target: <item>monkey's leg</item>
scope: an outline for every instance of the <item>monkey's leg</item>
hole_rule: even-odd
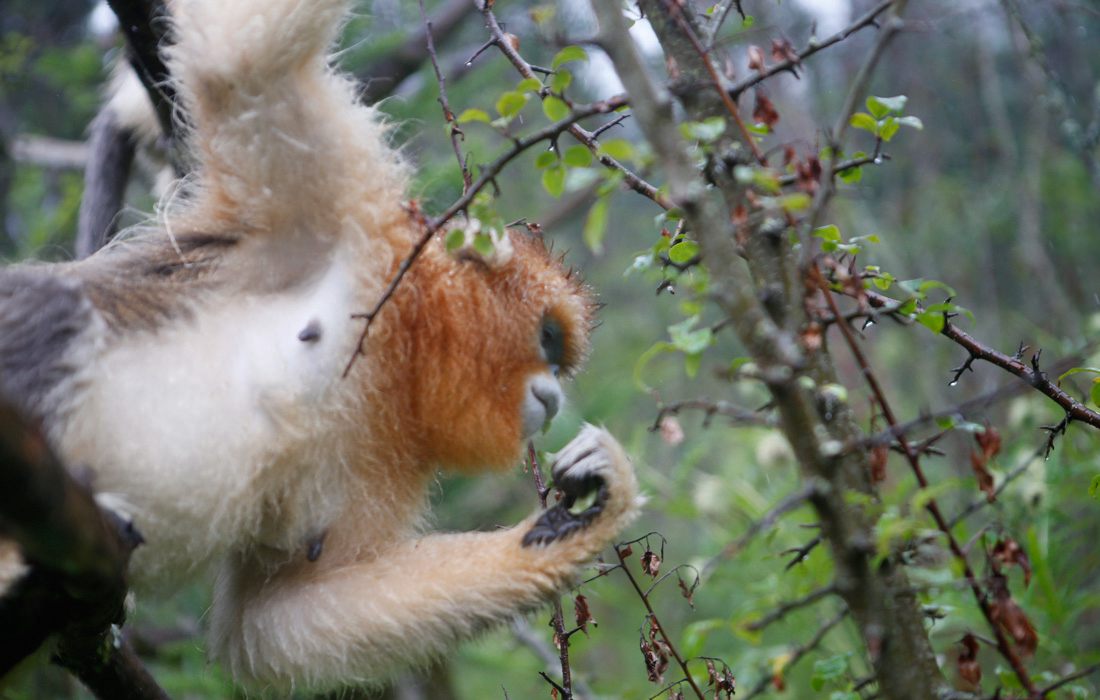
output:
[[[618,536],[637,511],[637,490],[630,463],[612,436],[601,430],[587,427],[561,455],[575,462],[554,466],[560,479],[572,471],[598,491],[598,513],[559,537],[540,536],[537,544],[524,542],[541,515],[535,514],[516,527],[489,533],[438,534],[401,543],[372,560],[348,566],[324,568],[325,557],[315,564],[301,564],[268,580],[239,566],[223,583],[213,618],[215,646],[237,677],[285,686],[292,677],[320,688],[336,680],[386,677],[402,666],[429,658],[488,626],[536,608],[573,580],[579,568]]]

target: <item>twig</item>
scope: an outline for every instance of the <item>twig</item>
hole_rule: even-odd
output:
[[[807,654],[817,648],[829,631],[841,623],[849,615],[849,609],[845,607],[834,616],[824,623],[816,632],[812,638],[803,644],[795,647],[788,652],[790,658],[783,667],[784,671],[792,667],[797,663]],[[762,694],[772,682],[771,672],[766,671],[753,689],[742,700],[748,700]]]
[[[832,176],[823,179],[814,197],[813,203],[800,235],[803,247],[802,267],[807,268],[816,248],[811,242],[810,234],[818,225],[819,221],[836,190],[835,175],[835,162],[842,149],[845,136],[849,127],[849,121],[865,91],[872,75],[887,46],[904,26],[900,16],[908,0],[890,0],[871,10],[876,14],[869,17],[865,14],[866,24],[872,24],[877,16],[888,9],[893,9],[881,29],[873,48],[854,79],[832,130],[827,134],[828,144],[831,148],[830,165],[824,170]]]
[[[806,559],[811,552],[822,542],[822,538],[819,534],[809,541],[804,545],[800,547],[788,549],[780,553],[783,555],[796,554],[785,566],[785,570],[789,570]]]
[[[669,209],[672,205],[664,195],[659,192],[658,188],[647,182],[613,157],[599,151],[599,146],[593,132],[588,132],[577,124],[568,129],[569,133],[593,153],[598,161],[606,167],[622,174],[626,186],[651,200],[664,209]],[[492,4],[479,0],[474,0],[485,18],[486,25],[490,32],[491,39],[478,53],[492,46],[496,46],[524,78],[535,78],[535,68],[523,58],[508,39],[492,11]],[[617,100],[621,107],[629,103],[625,96],[616,96],[611,100]]]
[[[437,79],[439,90],[438,100],[442,108],[445,121],[447,123],[452,146],[461,171],[464,184],[463,192],[468,191],[472,184],[472,176],[468,167],[468,160],[463,157],[459,143],[464,140],[464,133],[457,123],[456,117],[449,104],[446,89],[446,80],[440,68],[433,40],[432,23],[425,13],[423,0],[418,0],[420,12],[424,27],[424,37],[429,58]]]
[[[595,115],[612,111],[622,104],[622,98],[613,97],[606,100],[574,108],[568,116],[527,136],[514,140],[511,148],[491,163],[481,169],[478,179],[471,184],[467,191],[438,216],[423,222],[423,232],[414,244],[410,252],[402,261],[396,273],[373,307],[367,312],[353,314],[351,318],[365,321],[354,351],[346,364],[342,377],[347,377],[356,359],[365,354],[365,343],[372,323],[397,289],[403,279],[434,235],[442,229],[458,213],[466,210],[477,194],[496,178],[506,165],[522,153],[540,142],[552,139],[564,132],[581,120]]]
[[[803,60],[822,50],[845,40],[854,33],[868,26],[876,26],[878,17],[893,4],[893,0],[884,0],[845,28],[823,40],[819,41],[811,40],[805,49],[797,54],[797,59],[788,59],[774,64],[763,71],[758,71],[732,85],[728,91],[735,100],[746,90],[779,73],[791,70],[801,64]]]
[[[787,513],[801,506],[821,493],[821,487],[816,480],[811,480],[797,491],[787,496],[761,517],[750,525],[742,536],[735,541],[725,546],[720,552],[709,559],[704,565],[702,571],[704,576],[710,573],[719,562],[737,555],[756,535],[772,527],[778,519]]]
[[[455,34],[462,25],[463,20],[470,15],[468,0],[447,0],[436,7],[419,29],[391,50],[375,58],[357,78],[363,86],[362,100],[367,103],[374,103],[390,94],[407,78],[418,70],[426,58],[424,49],[430,34],[434,34],[434,39],[442,43]]]
[[[1013,470],[1012,469],[1004,478],[989,497],[983,495],[972,502],[947,522],[948,526],[952,529],[966,518],[993,503],[1010,484],[1025,473],[1034,461],[1045,453],[1046,449],[1045,445],[1028,454]]]
[[[1038,697],[1043,698],[1058,689],[1071,682],[1100,671],[1100,662],[1070,674],[1046,686],[1038,691]]]
[[[562,680],[561,685],[557,684],[544,673],[540,672],[541,676],[562,693],[562,700],[573,700],[572,675],[569,656],[569,637],[564,628],[563,613],[560,596],[555,596],[553,604],[554,612],[551,622],[559,652],[559,661]],[[528,442],[528,460],[541,509],[547,508],[547,497],[549,490],[544,483],[533,443]]]
[[[686,662],[678,650],[672,638],[665,630],[652,606],[648,596],[642,589],[635,576],[625,564],[621,568],[639,597],[648,613],[649,618],[663,639],[673,657],[679,666],[688,684],[700,700],[704,700],[703,693],[689,671]],[[616,545],[615,550],[621,563],[626,555],[621,552],[620,545]]]
[[[548,668],[561,662],[557,651],[551,648],[541,635],[535,631],[525,619],[519,618],[513,622],[511,629],[516,639],[534,653]],[[578,700],[596,698],[595,693],[579,678],[574,675],[571,679],[572,685],[573,697]]]
[[[782,619],[791,612],[813,604],[824,598],[836,593],[836,584],[830,584],[816,589],[799,598],[782,603],[776,608],[762,617],[745,625],[745,629],[754,632],[762,630],[771,624]]]
[[[660,405],[654,422],[649,429],[652,433],[659,430],[662,422],[667,416],[675,416],[685,409],[700,410],[705,413],[703,426],[708,428],[715,415],[720,415],[729,419],[732,424],[752,426],[775,427],[778,422],[772,417],[764,415],[758,412],[743,408],[723,400],[713,401],[706,399],[689,399]]]

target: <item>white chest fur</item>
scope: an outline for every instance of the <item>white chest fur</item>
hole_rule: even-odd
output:
[[[288,549],[326,521],[340,505],[342,462],[339,436],[331,435],[334,412],[341,411],[341,374],[354,346],[356,331],[349,318],[354,297],[352,274],[337,261],[312,283],[292,292],[234,298],[197,310],[193,319],[167,327],[154,334],[137,334],[106,351],[92,370],[93,379],[60,443],[67,463],[90,466],[96,474],[95,490],[113,507],[132,518],[148,543],[135,553],[133,567],[138,582],[178,576],[232,548],[257,543]]]

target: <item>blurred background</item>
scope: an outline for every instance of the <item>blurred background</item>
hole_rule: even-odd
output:
[[[1100,214],[1100,7],[1089,0],[1051,0],[1017,6],[995,0],[929,0],[910,4],[906,32],[891,45],[870,84],[871,95],[907,95],[906,112],[923,120],[923,131],[907,130],[885,146],[886,159],[845,183],[828,219],[849,237],[876,235],[858,259],[903,279],[935,279],[949,285],[974,318],[961,321],[968,332],[1010,355],[1022,343],[1043,350],[1044,367],[1100,366],[1100,247],[1096,228]],[[746,626],[781,603],[829,582],[831,561],[819,548],[787,570],[791,549],[805,546],[815,537],[812,512],[797,509],[730,557],[720,553],[800,483],[783,437],[763,427],[730,427],[726,419],[689,412],[653,431],[661,403],[708,396],[755,410],[767,400],[762,388],[728,380],[730,364],[742,354],[727,331],[694,367],[678,353],[646,352],[669,337],[669,327],[701,312],[689,275],[673,279],[648,254],[661,235],[657,206],[627,190],[609,195],[607,229],[598,243],[582,236],[600,185],[598,170],[572,168],[560,198],[546,193],[530,152],[499,181],[498,208],[505,220],[535,221],[606,302],[589,367],[570,388],[572,404],[537,447],[552,451],[574,434],[581,420],[606,424],[635,458],[650,505],[630,536],[656,531],[664,536],[664,570],[686,563],[707,571],[689,606],[672,578],[655,589],[652,603],[686,655],[719,657],[731,666],[744,693],[758,686],[780,697],[828,697],[868,674],[857,633],[843,622],[793,666],[794,653],[838,610],[831,601],[795,612],[760,632]],[[87,154],[86,135],[122,46],[109,8],[76,0],[0,0],[0,253],[7,261],[71,259]],[[1047,460],[1035,455],[1062,412],[1042,396],[1009,390],[983,412],[964,417],[999,428],[1006,443],[992,468],[998,480],[1014,479],[999,500],[960,526],[961,540],[1007,532],[1026,548],[1035,574],[1026,589],[1014,578],[1014,591],[1041,636],[1031,670],[1059,675],[1100,660],[1100,504],[1088,489],[1100,469],[1100,442],[1090,428],[1072,426]],[[427,211],[439,211],[461,194],[462,180],[437,100],[438,86],[421,48],[405,45],[422,24],[416,2],[363,0],[345,34],[341,64],[364,79],[365,93],[392,118],[394,140],[417,167],[416,194]],[[1016,381],[996,368],[978,365],[954,386],[947,385],[966,352],[925,329],[884,321],[864,331],[868,351],[904,419],[948,408]],[[548,612],[465,645],[434,672],[429,698],[550,697],[538,670],[555,670]],[[637,641],[645,609],[620,571],[581,587],[599,627],[571,636],[573,671],[598,698],[648,698],[662,688],[648,681]],[[157,677],[174,698],[244,697],[203,654],[201,631],[209,587],[193,586],[164,601],[141,600],[129,625]],[[820,128],[830,126],[875,36],[867,29],[809,59],[798,74],[771,79],[765,88],[781,117],[763,148],[791,142],[803,154],[821,149]],[[744,0],[745,19],[733,14],[717,40],[730,75],[746,76],[748,47],[786,38],[797,49],[840,30],[874,4],[863,0]],[[473,57],[489,36],[471,3],[425,2],[437,18],[437,51],[453,110],[485,109],[522,79],[495,49]],[[440,478],[434,497],[439,528],[486,529],[518,520],[537,504],[530,475],[518,468],[513,475],[486,479]],[[596,32],[586,0],[497,0],[495,11],[529,62],[546,66],[561,47],[590,39]],[[944,554],[930,544],[909,573],[929,607],[932,639],[950,676],[963,632],[985,625]],[[943,456],[928,462],[939,496],[952,514],[979,496],[968,461],[974,438],[963,430],[942,439]],[[0,691],[5,698],[84,698],[76,683],[57,670],[35,668]],[[621,89],[608,60],[592,45],[587,62],[573,64],[572,99],[585,103]],[[138,222],[156,206],[157,153],[139,155],[120,222]],[[508,143],[485,123],[463,125],[471,165],[491,161]],[[916,487],[900,467],[883,483],[883,502],[904,516]],[[835,356],[866,425],[869,403],[842,344]],[[662,76],[665,63],[647,22],[639,18],[634,37]],[[1100,681],[1095,676],[1062,688],[1060,697],[1095,697]],[[984,689],[1014,682],[990,655]],[[1094,374],[1067,377],[1065,387],[1086,400]],[[640,139],[629,118],[603,138]],[[854,149],[873,149],[870,135],[857,131],[848,141]],[[545,119],[534,105],[522,114],[532,127]],[[569,628],[574,606],[568,595],[563,601]]]

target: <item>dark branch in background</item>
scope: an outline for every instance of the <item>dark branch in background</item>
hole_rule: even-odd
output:
[[[657,415],[649,430],[654,433],[659,430],[664,419],[670,416],[677,416],[682,410],[699,410],[704,412],[703,426],[708,427],[716,415],[728,418],[732,424],[751,426],[774,427],[778,425],[774,417],[746,409],[723,400],[713,401],[705,399],[690,399],[659,405]]]
[[[949,548],[961,567],[979,608],[986,619],[995,637],[997,649],[1010,665],[1021,684],[1028,692],[1030,697],[1035,697],[1036,690],[1030,676],[1021,659],[998,622],[988,598],[982,588],[963,550],[934,498],[929,498],[925,507],[947,541]],[[888,425],[895,429],[898,423],[891,406],[872,368],[848,325],[837,324]],[[916,479],[922,489],[928,489],[929,483],[921,466],[919,453],[913,450],[904,434],[898,432],[897,439]],[[839,308],[827,282],[815,267],[812,271],[834,315],[840,316]]]
[[[171,142],[174,136],[174,117],[176,113],[176,96],[169,71],[160,52],[160,47],[168,41],[167,28],[167,13],[162,0],[108,0],[109,5],[118,18],[120,28],[127,40],[129,61],[145,88],[153,104],[162,134]]]
[[[1100,114],[1096,115],[1094,122],[1087,129],[1070,110],[1070,106],[1074,101],[1065,82],[1051,64],[1044,48],[1043,42],[1031,29],[1024,19],[1016,0],[1001,0],[1009,16],[1020,29],[1027,41],[1030,57],[1039,67],[1046,76],[1049,89],[1046,95],[1046,101],[1061,121],[1061,133],[1066,144],[1082,162],[1092,181],[1094,186],[1100,186],[1100,165],[1095,152],[1100,139]]]
[[[780,620],[793,611],[809,606],[837,592],[835,584],[830,584],[816,589],[799,598],[782,603],[774,609],[760,618],[745,625],[745,629],[756,632],[761,631],[771,624]]]
[[[410,252],[401,263],[396,273],[371,310],[363,313],[354,314],[352,318],[364,320],[365,324],[353,353],[344,369],[343,376],[347,376],[357,358],[365,354],[365,344],[372,323],[395,292],[406,274],[421,254],[433,236],[440,231],[453,217],[467,209],[477,194],[496,179],[505,166],[525,151],[544,141],[551,141],[585,118],[614,111],[625,102],[620,96],[575,108],[563,119],[528,135],[514,140],[511,148],[491,163],[481,168],[479,176],[462,196],[453,203],[440,216],[422,221],[423,231]]]
[[[721,552],[709,559],[703,566],[704,575],[710,572],[721,561],[734,557],[744,549],[756,535],[771,528],[782,516],[806,504],[813,498],[820,495],[823,486],[815,481],[810,481],[797,491],[787,496],[756,521],[751,524],[740,538],[724,547]]]
[[[783,672],[794,666],[805,656],[819,646],[829,632],[843,621],[849,614],[848,608],[844,608],[831,618],[821,625],[810,640],[789,650],[789,659],[783,667]],[[773,681],[773,677],[769,669],[764,671],[761,678],[749,693],[745,695],[743,700],[748,700],[764,693]]]
[[[364,86],[363,101],[373,103],[391,94],[401,82],[420,69],[426,59],[425,46],[429,39],[429,30],[441,43],[454,34],[461,25],[463,19],[471,14],[468,0],[449,0],[435,9],[420,28],[392,51],[378,58],[363,72],[357,76]]]
[[[125,574],[131,552],[141,539],[134,530],[101,512],[88,490],[77,484],[51,452],[42,435],[7,404],[0,404],[0,533],[17,544],[30,569],[0,601],[0,677],[52,635],[61,634],[54,660],[77,675],[99,698],[163,699],[167,697],[139,662],[128,644],[115,636],[124,616],[123,604],[127,589]]]
[[[134,134],[119,125],[116,115],[108,108],[103,108],[91,123],[88,142],[89,156],[84,172],[84,188],[79,210],[75,247],[76,258],[86,258],[106,244],[116,231],[118,217],[121,210],[135,152]]]

